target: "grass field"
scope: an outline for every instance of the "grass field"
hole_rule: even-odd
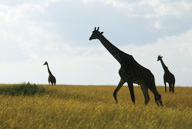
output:
[[[2,93],[0,96],[0,128],[5,129],[9,128],[16,129],[30,129],[28,128],[37,129],[101,129],[114,129],[139,128],[143,129],[147,128],[156,129],[154,128],[185,129],[192,128],[192,88],[188,87],[175,87],[175,93],[164,92],[164,87],[157,87],[160,94],[161,94],[164,107],[159,107],[155,104],[154,97],[150,92],[150,102],[145,107],[144,102],[144,98],[142,93],[140,87],[134,87],[136,100],[136,104],[134,106],[131,101],[129,92],[127,87],[122,87],[118,93],[117,96],[119,103],[115,104],[112,94],[116,87],[112,86],[76,86],[58,85],[56,86],[40,85],[36,92],[32,92],[35,94],[30,94],[26,92],[28,94],[14,94]],[[9,85],[5,85],[1,84],[0,89],[11,86]]]

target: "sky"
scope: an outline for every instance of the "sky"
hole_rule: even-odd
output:
[[[46,60],[49,64],[52,73],[56,78],[57,84],[86,85],[117,85],[120,79],[118,72],[120,65],[104,47],[99,40],[94,40],[88,41],[95,27],[100,27],[100,31],[104,32],[104,36],[112,43],[120,49],[125,52],[132,55],[141,65],[147,68],[154,74],[156,85],[164,85],[163,80],[163,76],[164,72],[161,65],[157,60],[157,55],[162,55],[164,63],[175,76],[176,80],[176,86],[192,86],[192,4],[191,0],[26,0],[19,0],[15,1],[9,0],[0,1],[0,83],[18,83],[29,82],[39,84],[48,84],[48,74],[46,66],[43,65]]]

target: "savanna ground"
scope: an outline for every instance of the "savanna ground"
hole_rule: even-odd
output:
[[[5,89],[12,85],[1,85],[0,87],[0,128],[5,129],[9,128],[18,129],[22,128],[25,129],[70,129],[114,129],[139,128],[144,129],[149,128],[153,129],[157,128],[182,129],[187,129],[192,128],[192,88],[188,87],[175,87],[175,93],[164,92],[164,87],[157,87],[158,90],[162,97],[164,107],[158,107],[155,103],[153,94],[149,91],[150,95],[150,102],[145,107],[144,102],[144,98],[140,87],[134,86],[136,100],[136,104],[134,106],[131,101],[129,91],[127,87],[122,87],[118,93],[117,96],[119,103],[115,104],[112,94],[116,86],[83,86],[61,85],[54,86],[42,85],[37,86],[39,89],[31,94],[25,93],[23,92],[17,95],[18,89],[13,92],[9,93],[9,89]]]

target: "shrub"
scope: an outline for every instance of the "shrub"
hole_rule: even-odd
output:
[[[44,87],[40,87],[35,84],[31,85],[33,84],[28,83],[26,84],[25,82],[24,84],[20,84],[11,86],[6,86],[0,87],[0,94],[9,95],[15,96],[20,95],[29,96],[33,95],[38,94],[40,95],[45,93],[45,89]]]

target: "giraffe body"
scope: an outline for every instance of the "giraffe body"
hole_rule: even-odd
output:
[[[169,71],[168,67],[164,64],[163,60],[161,59],[164,57],[159,55],[157,61],[160,61],[162,65],[164,72],[164,76],[163,76],[165,87],[165,93],[167,91],[166,84],[167,82],[169,85],[169,92],[174,92],[175,80],[175,78],[173,74]]]
[[[90,40],[95,39],[99,39],[100,41],[104,46],[112,55],[116,60],[120,63],[121,67],[119,71],[119,74],[121,78],[119,83],[113,94],[114,98],[117,104],[117,93],[119,90],[123,85],[126,81],[128,83],[128,87],[130,91],[132,102],[135,103],[135,98],[133,86],[133,83],[139,84],[140,85],[144,95],[145,100],[145,104],[147,104],[149,101],[148,89],[150,89],[153,93],[155,97],[155,101],[157,104],[162,106],[161,96],[158,92],[155,85],[155,80],[153,74],[147,69],[136,62],[132,55],[127,54],[120,50],[112,44],[102,35],[103,33],[104,32],[99,32],[99,27],[96,31],[96,28],[95,28],[92,35],[91,34]]]
[[[44,65],[47,65],[48,73],[49,73],[48,80],[49,86],[51,82],[52,85],[56,85],[56,79],[52,74],[49,68],[48,62],[45,62]]]

